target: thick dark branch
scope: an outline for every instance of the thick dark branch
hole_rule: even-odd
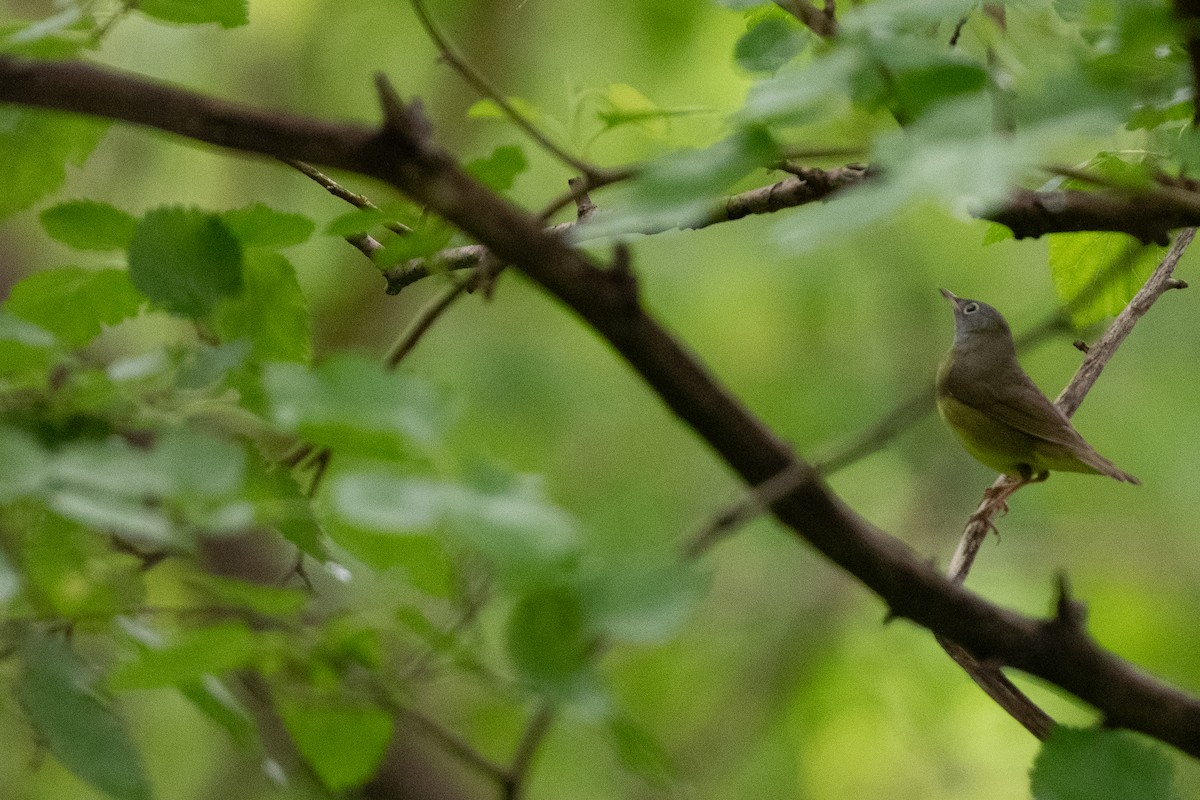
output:
[[[693,428],[748,484],[757,485],[788,468],[803,475],[792,493],[773,504],[775,516],[882,598],[894,616],[908,618],[960,644],[976,658],[1004,663],[1049,680],[1100,709],[1109,724],[1141,731],[1200,757],[1200,700],[1149,676],[1098,645],[1076,626],[1030,618],[997,606],[947,580],[908,547],[850,511],[793,452],[730,394],[680,343],[641,308],[632,276],[625,270],[605,271],[543,229],[538,219],[483,187],[428,141],[416,115],[403,113],[388,96],[387,123],[381,131],[247,108],[152,83],[122,73],[77,63],[40,63],[0,57],[0,100],[100,115],[167,130],[213,144],[354,171],[386,181],[488,246],[498,259],[511,263],[573,310],[606,339],[684,422]]]

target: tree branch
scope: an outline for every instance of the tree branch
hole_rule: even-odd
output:
[[[0,56],[0,100],[92,114],[158,128],[217,145],[277,157],[292,158],[369,175],[387,182],[488,246],[498,259],[514,265],[595,328],[684,422],[695,430],[749,485],[756,485],[789,468],[804,474],[793,491],[772,505],[776,517],[879,596],[895,617],[907,618],[960,644],[978,659],[993,660],[1044,678],[1100,709],[1109,725],[1140,731],[1200,757],[1200,699],[1151,677],[1099,646],[1077,626],[1024,616],[991,603],[943,577],[911,549],[852,512],[791,449],[750,413],[692,354],[641,307],[631,273],[601,269],[556,236],[546,233],[537,218],[487,189],[459,168],[449,155],[432,145],[419,114],[384,90],[385,126],[377,130],[349,123],[332,123],[280,112],[268,112],[216,100],[111,70],[74,62],[36,62]]]

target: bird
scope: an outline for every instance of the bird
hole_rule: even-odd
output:
[[[1003,495],[1010,494],[1017,486],[1045,480],[1052,470],[1105,475],[1134,485],[1141,482],[1102,456],[1077,432],[1066,415],[1043,394],[1019,364],[1010,328],[1001,313],[985,302],[958,297],[946,289],[939,290],[952,306],[956,331],[952,347],[942,361],[937,374],[936,389],[938,413],[959,438],[967,451],[983,464],[1017,480]]]

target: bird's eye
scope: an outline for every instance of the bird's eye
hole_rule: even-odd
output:
[[[963,312],[966,314],[971,314],[975,313],[979,310],[979,306],[976,302],[971,302],[963,307]]]

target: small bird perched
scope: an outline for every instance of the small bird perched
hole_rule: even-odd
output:
[[[959,437],[967,451],[985,465],[1027,483],[1044,480],[1052,470],[1106,475],[1127,483],[1140,484],[1136,478],[1113,465],[1086,442],[1058,407],[1048,400],[1019,365],[1010,329],[1002,314],[986,303],[958,297],[943,288],[941,292],[953,306],[956,331],[952,348],[941,363],[937,377],[937,407],[942,418]]]

